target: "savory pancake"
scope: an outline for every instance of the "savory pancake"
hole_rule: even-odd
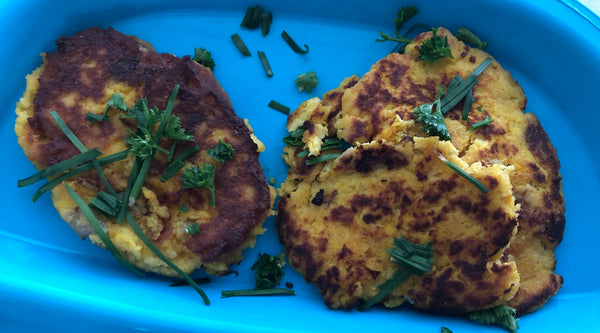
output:
[[[502,255],[505,261],[514,259],[518,272],[518,290],[515,296],[497,295],[521,314],[535,310],[556,293],[562,284],[563,278],[555,272],[554,248],[560,243],[564,229],[564,204],[557,154],[534,114],[525,113],[526,99],[521,87],[495,60],[478,77],[478,82],[473,89],[473,103],[467,120],[461,120],[462,102],[447,113],[445,120],[457,157],[467,166],[481,165],[486,168],[509,169],[510,191],[516,202],[515,209],[518,213],[518,230]],[[490,55],[480,50],[469,47],[452,36],[447,30],[440,28],[437,35],[447,37],[454,58],[442,58],[433,63],[418,60],[420,45],[432,36],[431,32],[420,34],[406,49],[405,54],[391,54],[379,61],[360,79],[350,78],[320,100],[316,98],[303,103],[288,118],[288,130],[292,132],[300,127],[304,129],[302,140],[309,156],[318,156],[324,138],[335,136],[359,147],[382,141],[406,148],[406,141],[416,142],[427,136],[413,111],[416,106],[435,101],[440,85],[448,86],[454,76],[465,78]],[[331,284],[319,284],[316,278],[305,272],[321,272],[322,267],[335,267],[339,270],[337,258],[324,255],[331,243],[338,245],[337,241],[321,242],[323,251],[294,250],[296,245],[316,237],[314,227],[333,228],[332,223],[322,220],[305,225],[298,221],[298,211],[315,207],[306,204],[306,197],[296,193],[306,186],[313,189],[323,186],[324,173],[329,173],[346,153],[334,160],[308,167],[294,149],[288,146],[283,157],[290,166],[288,178],[281,188],[282,201],[278,205],[277,227],[291,262],[311,282],[315,282],[331,307],[352,307],[372,296],[373,292],[363,286],[361,291],[336,288]],[[489,307],[489,302],[474,298],[458,309],[448,303],[423,305],[407,292],[412,287],[403,285],[385,300],[386,305],[398,305],[403,290],[418,307],[447,312]],[[335,202],[340,206],[355,208],[353,195],[377,196],[379,178],[362,174],[343,181],[361,183],[359,187],[344,186],[344,202]],[[443,172],[448,168],[442,163],[427,174],[416,167],[411,171],[426,177]],[[407,181],[407,187],[418,193],[429,190],[427,183]],[[396,224],[399,216],[392,215],[373,222],[377,225]],[[396,235],[389,234],[372,242],[391,244],[393,237],[402,236],[400,229]],[[365,234],[351,222],[344,232],[356,236]],[[491,208],[502,203],[492,201],[494,189],[485,195],[490,199],[486,213],[494,212]],[[472,125],[487,118],[493,119],[489,125],[473,130]],[[443,203],[455,197],[454,190],[440,193]],[[439,229],[432,223],[426,225],[427,233],[436,234]],[[452,220],[462,229],[463,218],[473,218],[466,215]],[[346,216],[349,221],[356,221],[358,212]],[[452,242],[449,234],[444,240],[437,241]],[[452,263],[462,260],[449,256]],[[335,298],[346,302],[329,302]],[[293,231],[296,227],[308,232]],[[434,239],[420,237],[424,242]],[[479,239],[482,244],[487,240]]]
[[[164,110],[174,87],[180,85],[172,113],[180,118],[182,128],[193,135],[194,142],[179,141],[174,152],[175,157],[197,145],[201,150],[185,161],[186,167],[201,166],[206,162],[216,166],[214,182],[215,206],[210,204],[211,194],[207,189],[183,188],[181,183],[182,169],[174,176],[163,182],[160,178],[169,162],[168,154],[158,151],[152,163],[139,198],[130,210],[144,232],[167,257],[186,273],[201,267],[210,274],[219,275],[227,273],[231,264],[241,262],[243,249],[254,245],[257,234],[263,233],[262,223],[272,212],[274,192],[267,183],[258,160],[258,153],[265,148],[255,137],[247,123],[236,115],[227,95],[209,70],[189,58],[157,53],[149,44],[131,36],[127,36],[112,29],[91,28],[71,36],[58,38],[56,51],[43,54],[43,65],[27,77],[27,89],[18,104],[15,130],[20,144],[28,158],[40,170],[80,153],[50,117],[49,112],[55,110],[88,149],[97,148],[106,156],[128,149],[125,140],[129,129],[135,131],[135,120],[123,118],[119,110],[111,107],[108,120],[91,122],[85,118],[88,113],[103,114],[112,95],[118,92],[130,109],[140,98],[146,98],[149,106]],[[118,224],[100,214],[96,214],[107,233],[123,257],[141,269],[165,275],[177,274],[147,248],[127,224]],[[83,238],[88,237],[99,246],[103,244],[63,186],[59,185],[52,190],[53,203],[62,217]],[[118,193],[124,193],[135,158],[130,155],[127,159],[103,166],[103,173]],[[88,203],[100,190],[107,190],[94,170],[70,179],[66,182]],[[234,148],[234,158],[226,162],[214,161],[207,152],[218,144],[220,139]],[[167,151],[172,147],[174,140],[162,140],[161,144]],[[196,232],[185,231],[196,224]]]

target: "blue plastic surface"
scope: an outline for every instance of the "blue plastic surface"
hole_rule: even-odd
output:
[[[251,288],[254,282],[250,266],[260,252],[281,253],[271,217],[265,224],[269,232],[259,237],[257,248],[244,252],[247,259],[235,268],[241,275],[216,278],[203,287],[213,302],[207,307],[190,287],[168,287],[169,280],[158,277],[139,278],[122,268],[108,252],[80,240],[56,212],[48,195],[35,204],[30,201],[34,188],[17,189],[15,181],[35,172],[16,142],[14,131],[15,105],[25,88],[25,76],[41,63],[40,52],[55,50],[55,39],[95,25],[114,28],[152,43],[158,51],[182,56],[201,46],[211,51],[216,61],[215,75],[227,91],[239,116],[247,118],[268,149],[260,156],[267,178],[274,177],[279,183],[285,179],[286,168],[280,157],[286,117],[266,106],[272,98],[295,109],[300,102],[334,88],[345,76],[364,74],[374,62],[386,55],[393,46],[374,42],[378,31],[393,32],[396,9],[409,2],[381,0],[281,1],[238,2],[233,0],[213,1],[142,1],[123,4],[119,1],[0,1],[0,35],[3,41],[0,56],[0,110],[0,133],[4,158],[0,166],[2,197],[0,215],[0,331],[174,332],[193,331],[210,332],[380,331],[417,330],[421,332],[439,332],[442,325],[456,332],[504,331],[496,327],[487,328],[458,317],[429,315],[406,307],[390,310],[375,308],[365,313],[327,310],[315,287],[306,284],[296,272],[286,265],[284,281],[293,283],[298,296],[219,299],[221,290]],[[599,331],[596,319],[600,316],[600,261],[596,251],[600,232],[599,157],[597,145],[600,140],[597,117],[600,74],[600,19],[573,0],[529,1],[432,0],[419,5],[420,13],[413,21],[454,30],[465,24],[489,43],[488,50],[522,85],[528,97],[528,111],[537,115],[557,149],[562,168],[567,223],[563,243],[556,249],[557,271],[566,278],[563,288],[540,310],[519,320],[520,332]],[[238,27],[247,6],[258,4],[275,15],[269,36]],[[319,86],[311,93],[299,92],[293,83],[296,76],[313,69],[319,76]],[[279,36],[284,28],[300,45],[309,44],[309,54],[295,55]],[[234,33],[240,34],[254,55],[243,58],[228,38]],[[267,79],[255,51],[266,52],[275,75]]]

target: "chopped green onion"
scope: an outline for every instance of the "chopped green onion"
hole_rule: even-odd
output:
[[[262,23],[261,28],[261,32],[263,37],[267,35],[270,31],[270,26],[272,22],[272,13],[268,12],[270,13],[264,14],[262,16],[262,20],[261,18]]]
[[[112,242],[101,226],[100,222],[93,213],[80,196],[70,187],[66,184],[64,184],[68,194],[69,194],[78,206],[94,230],[97,235],[101,240],[105,246],[121,264],[128,268],[131,271],[140,276],[145,276],[145,274],[140,271],[125,259],[121,255],[116,247]]]
[[[472,89],[471,89],[465,97],[462,114],[461,116],[461,120],[467,120],[471,107],[473,101],[474,101]]]
[[[298,128],[293,131],[287,136],[283,138],[283,142],[289,145],[296,146],[303,146],[304,142],[302,141],[304,130],[303,126],[299,126]]]
[[[472,125],[472,128],[467,131],[470,132],[481,127],[489,125],[491,122],[492,124],[493,119],[488,116],[485,116],[487,117],[483,120]]]
[[[275,288],[271,289],[254,289],[236,290],[222,291],[221,296],[223,298],[239,296],[277,296],[275,295],[291,296],[296,295],[296,292],[292,290],[284,288]]]
[[[309,47],[305,44],[304,43],[305,50],[301,49],[298,45],[284,29],[281,34],[282,37],[295,53],[301,54],[305,54],[309,52]]]
[[[230,36],[234,44],[243,56],[251,56],[251,52],[250,52],[245,44],[239,35],[237,33]]]
[[[60,162],[48,167],[29,177],[17,181],[18,187],[22,187],[30,185],[45,178],[51,177],[58,174],[70,169],[78,166],[82,164],[93,160],[102,154],[100,151],[95,148],[74,156],[66,160]]]
[[[455,35],[456,38],[462,41],[472,45],[482,50],[484,50],[487,46],[487,42],[483,42],[477,35],[470,30],[464,26],[461,26],[457,31]]]
[[[250,29],[254,29],[258,27],[260,23],[260,21],[263,15],[263,9],[259,6],[251,6],[253,7],[248,7],[241,23],[240,24],[241,27],[244,27]]]
[[[122,202],[118,196],[107,193],[103,191],[101,191],[90,201],[89,206],[99,211],[109,218],[113,218],[117,216],[120,210],[120,206],[122,205]]]
[[[445,96],[441,100],[441,110],[444,115],[449,111],[464,98],[475,85],[478,81],[477,77],[493,62],[492,58],[488,57],[463,81],[459,82],[452,91],[447,91]]]
[[[329,160],[334,159],[341,155],[341,153],[335,153],[331,154],[326,154],[322,155],[309,159],[306,160],[306,165],[308,166],[323,162]]]
[[[273,75],[273,73],[269,63],[264,52],[260,51],[257,51],[257,53],[261,61],[266,74],[268,77],[272,77]]]
[[[475,178],[457,166],[457,165],[443,157],[443,155],[438,151],[435,152],[439,159],[443,162],[454,171],[461,176],[478,188],[482,193],[488,193],[489,191],[486,186],[479,181]]]
[[[289,115],[290,111],[290,108],[276,101],[272,100],[271,100],[268,105],[270,107],[278,111],[287,115]]]
[[[176,174],[179,170],[185,166],[183,161],[188,159],[195,154],[201,150],[198,146],[194,146],[181,154],[166,167],[163,174],[160,179],[162,183],[164,182]]]
[[[187,225],[185,228],[186,233],[191,235],[195,235],[199,233],[200,231],[200,226],[198,222],[195,222],[195,223]]]

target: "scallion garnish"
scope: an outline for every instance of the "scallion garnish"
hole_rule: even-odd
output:
[[[403,269],[397,270],[391,278],[379,286],[380,292],[359,306],[358,310],[364,311],[380,301],[395,289],[412,274],[421,275],[426,272],[430,271],[433,260],[433,256],[432,243],[420,244],[411,243],[404,237],[394,239],[395,248],[386,250],[392,256],[392,260]]]
[[[78,166],[82,164],[93,160],[103,153],[95,148],[74,156],[68,159],[55,164],[46,168],[31,176],[17,181],[18,187],[22,187],[30,185],[34,183],[43,179],[57,175],[65,171],[73,168]]]
[[[237,290],[221,291],[221,297],[223,298],[241,296],[292,296],[297,294],[294,290],[283,288],[274,288],[272,289],[251,289]]]
[[[485,185],[462,169],[452,162],[447,160],[440,152],[436,150],[435,152],[439,159],[443,162],[454,171],[461,176],[478,188],[482,193],[488,193],[489,191]]]
[[[105,246],[117,260],[131,271],[140,276],[145,276],[145,274],[140,271],[125,259],[123,258],[114,244],[110,239],[103,229],[99,221],[88,206],[78,194],[70,187],[65,183],[64,185],[67,192],[72,198],[80,209],[100,239]]]
[[[103,191],[101,191],[90,201],[89,206],[97,210],[102,213],[109,218],[113,218],[117,216],[120,210],[122,202],[116,195],[112,195]]]
[[[200,231],[200,226],[198,222],[196,222],[192,224],[188,224],[185,228],[186,233],[191,235],[195,235],[199,233]]]
[[[283,142],[289,145],[296,146],[303,146],[304,142],[302,141],[304,130],[305,129],[301,126],[300,126],[289,134],[289,135],[283,138]]]
[[[160,179],[162,183],[164,182],[173,176],[181,169],[185,166],[184,161],[188,159],[201,150],[198,146],[194,146],[184,152],[171,162],[165,169]]]
[[[264,14],[262,15],[261,22],[262,22],[261,27],[261,32],[263,37],[267,35],[270,31],[270,26],[272,22],[272,13],[268,12],[270,13]]]
[[[301,49],[298,45],[284,29],[281,34],[282,37],[295,53],[301,54],[305,54],[309,52],[309,48],[308,45],[304,44],[304,46],[305,50]]]
[[[470,132],[481,127],[489,125],[491,122],[492,124],[493,119],[488,116],[485,116],[487,117],[483,120],[472,125],[471,129],[468,130],[468,132]]]
[[[263,16],[263,9],[259,6],[251,6],[253,7],[248,7],[243,18],[241,23],[240,24],[241,27],[244,27],[249,29],[253,29],[257,28],[260,24],[261,19]]]
[[[257,53],[260,59],[264,69],[267,76],[268,77],[272,77],[273,75],[273,73],[270,65],[266,57],[265,53],[261,51],[257,51]]]
[[[333,154],[328,154],[320,155],[316,157],[312,158],[306,160],[306,165],[309,166],[339,157],[342,154],[340,153],[331,153]]]
[[[278,111],[287,115],[289,115],[290,111],[290,108],[276,101],[272,100],[271,100],[268,105],[270,107]]]
[[[488,57],[464,80],[460,79],[458,83],[454,87],[451,91],[446,91],[445,96],[441,100],[441,110],[444,115],[449,111],[464,98],[475,85],[478,81],[477,77],[493,62],[492,58]]]
[[[456,38],[462,41],[472,45],[482,50],[484,50],[487,46],[487,42],[483,42],[476,34],[464,26],[461,26],[457,31],[455,35]]]
[[[230,36],[234,44],[243,56],[251,56],[251,52],[248,49],[246,45],[238,34],[237,33]]]

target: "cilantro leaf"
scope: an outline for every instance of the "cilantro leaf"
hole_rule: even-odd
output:
[[[417,116],[418,120],[422,125],[422,129],[430,136],[438,136],[440,140],[449,141],[451,138],[444,120],[444,116],[441,110],[441,94],[445,86],[441,85],[436,100],[432,103],[423,104],[413,109],[413,113]]]
[[[202,170],[198,165],[193,167],[185,169],[184,173],[182,177],[182,188],[193,188],[208,189],[211,194],[211,199],[209,202],[209,206],[215,207],[214,179],[215,175],[216,167],[209,163],[204,163]]]
[[[432,29],[433,34],[431,38],[427,40],[420,46],[419,51],[419,55],[418,60],[425,60],[433,64],[438,59],[446,57],[453,58],[447,37],[442,38],[441,36],[437,35],[437,28]]]
[[[516,317],[516,309],[515,309],[504,304],[493,308],[477,311],[472,312],[468,314],[468,318],[473,321],[478,321],[486,325],[493,324],[497,325],[513,333],[516,333],[516,331],[519,327],[517,323],[518,319]]]
[[[207,152],[210,157],[221,162],[226,162],[233,159],[235,151],[230,144],[226,143],[219,139],[219,141],[215,147],[211,149],[207,149]]]
[[[195,48],[194,53],[192,60],[212,70],[214,70],[215,64],[214,60],[212,57],[211,52],[210,52],[205,49],[201,47],[199,48]]]
[[[283,277],[284,273],[282,269],[279,257],[269,255],[269,254],[264,253],[259,255],[259,259],[255,262],[251,268],[251,270],[256,271],[256,280],[255,289],[271,289],[278,285]]]
[[[313,71],[309,71],[309,72],[299,75],[295,81],[295,83],[298,87],[299,91],[305,91],[309,94],[318,84],[318,79],[316,73]]]

